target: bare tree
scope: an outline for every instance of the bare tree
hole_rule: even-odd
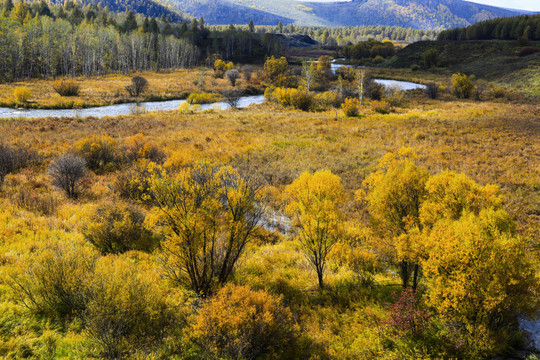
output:
[[[246,82],[250,82],[254,71],[253,67],[249,65],[247,65],[242,67],[242,71],[244,79]]]
[[[132,96],[138,96],[144,92],[148,87],[148,82],[145,78],[140,76],[137,76],[132,78],[132,84],[125,87],[126,91]]]
[[[238,70],[236,69],[230,69],[232,70],[228,70],[225,74],[226,77],[229,81],[234,88],[237,80],[240,79],[240,74]]]
[[[242,90],[227,90],[222,93],[223,96],[227,104],[232,108],[237,108],[238,104],[239,101],[243,93]]]
[[[70,154],[64,154],[54,160],[49,167],[48,172],[51,177],[52,177],[54,185],[64,190],[69,197],[73,198],[77,197],[80,180],[84,177],[86,170],[86,161],[82,158],[78,156]]]

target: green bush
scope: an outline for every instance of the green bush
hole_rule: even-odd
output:
[[[167,336],[173,325],[182,326],[182,309],[175,307],[174,312],[167,306],[162,291],[157,287],[158,280],[157,275],[146,272],[133,264],[130,259],[114,257],[104,257],[97,263],[92,284],[92,298],[89,302],[83,317],[85,331],[97,346],[101,358],[110,359],[118,359],[125,358],[138,353],[147,353],[159,347]]]
[[[86,225],[83,231],[86,240],[93,244],[101,254],[117,254],[132,250],[146,251],[149,252],[155,249],[159,244],[158,239],[148,230],[144,228],[143,224],[145,219],[145,215],[133,205],[129,205],[116,202],[118,203],[107,203],[100,206],[93,212]]]
[[[96,255],[82,247],[73,244],[67,245],[54,244],[46,248],[28,260],[25,273],[14,279],[12,286],[16,298],[35,313],[61,323],[80,315],[85,310],[91,295],[88,285],[97,259]]]

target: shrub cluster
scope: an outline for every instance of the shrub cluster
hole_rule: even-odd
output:
[[[26,103],[31,97],[31,92],[28,88],[24,87],[16,87],[14,90],[14,96],[16,101],[20,103]]]
[[[78,96],[79,94],[80,87],[78,82],[74,80],[70,80],[63,79],[54,81],[53,86],[54,91],[56,91],[59,95],[68,97],[71,96]]]
[[[102,254],[117,254],[132,250],[136,250],[150,252],[156,248],[159,244],[158,240],[152,233],[143,226],[145,218],[144,213],[132,205],[121,203],[106,203],[99,206],[92,214],[83,230],[85,239],[95,246],[98,251]]]
[[[6,176],[10,173],[24,167],[38,156],[33,152],[25,148],[18,148],[8,145],[0,143],[0,185],[2,184]]]
[[[291,311],[282,304],[280,300],[263,291],[254,291],[246,286],[237,286],[229,285],[220,290],[198,313],[192,336],[194,340],[209,357],[240,359],[256,359],[263,355],[270,356],[270,358],[283,358],[295,342],[296,328]]]
[[[347,117],[354,117],[359,115],[360,103],[360,101],[356,98],[347,98],[342,105],[342,109],[344,113]]]
[[[208,104],[217,102],[221,99],[221,95],[220,94],[212,93],[192,93],[188,96],[187,101],[187,103],[192,104]]]
[[[234,65],[232,62],[228,62],[228,63],[220,59],[216,59],[214,63],[214,77],[222,79],[227,71],[234,69]]]

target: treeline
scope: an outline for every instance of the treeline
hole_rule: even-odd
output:
[[[120,15],[98,5],[87,5],[83,7],[73,2],[51,7],[44,1],[32,3],[20,1],[15,5],[10,0],[6,0],[2,7],[2,15],[0,19],[0,80],[12,81],[24,78],[67,76],[85,76],[167,69],[176,69],[194,66],[215,54],[226,59],[239,60],[258,57],[263,58],[280,50],[281,38],[230,28],[222,32],[211,31],[205,27],[204,20],[179,23],[172,22],[170,18],[163,16],[159,19],[137,16],[131,11]]]
[[[501,18],[480,22],[467,27],[448,30],[442,32],[437,36],[438,40],[491,40],[495,39],[500,40],[516,40],[521,38],[529,40],[540,40],[540,15],[524,15],[520,16],[507,18]]]
[[[310,36],[321,44],[327,46],[345,46],[372,39],[381,41],[386,39],[396,41],[412,42],[424,40],[432,40],[437,37],[438,31],[434,30],[423,30],[393,26],[386,26],[382,25],[374,26],[369,26],[327,27],[323,28],[303,26],[296,26],[292,24],[285,26],[281,23],[276,26],[256,26],[255,31],[259,33],[301,34]],[[220,30],[224,29],[224,26],[212,26],[213,29]],[[245,26],[238,26],[238,28],[249,28],[249,24]]]

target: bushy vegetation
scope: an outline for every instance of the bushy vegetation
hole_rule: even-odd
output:
[[[540,24],[539,26],[540,15],[537,14],[533,15],[526,15],[495,19],[480,22],[466,27],[446,30],[437,35],[439,40],[490,40],[494,39],[507,40],[516,40],[522,38],[528,40],[540,40]]]
[[[25,103],[32,97],[31,92],[28,88],[24,87],[16,87],[14,91],[14,96],[16,101],[20,103]]]
[[[452,85],[454,94],[457,98],[466,99],[471,97],[475,88],[471,78],[464,74],[458,73],[452,75]]]
[[[372,91],[370,78],[378,77],[376,70],[343,69],[337,77],[329,69],[332,59],[324,56],[317,62],[295,67],[282,59],[270,58],[266,70],[253,71],[251,82],[269,85],[266,94],[272,102],[240,110],[159,112],[100,119],[7,119],[2,121],[0,216],[0,358],[80,358],[291,359],[442,358],[482,359],[511,354],[520,344],[519,318],[533,316],[538,310],[538,200],[536,162],[539,148],[536,104],[504,101],[512,90],[487,87],[485,102],[457,99],[448,76],[404,72],[404,76],[424,76],[439,91],[437,101],[420,89],[401,93],[379,87]],[[248,90],[230,86],[225,79],[207,78],[221,94]],[[204,69],[192,70],[193,79],[204,78]],[[20,144],[36,146],[38,157]],[[130,79],[120,76],[122,87]],[[502,91],[502,98],[488,94]]]
[[[359,114],[360,106],[360,102],[358,99],[354,98],[347,98],[342,105],[342,109],[344,113],[347,117],[351,117],[358,116]]]
[[[54,81],[53,86],[54,91],[58,93],[59,95],[64,96],[78,96],[79,94],[80,86],[78,82],[74,80],[61,79],[59,80]]]
[[[221,95],[220,94],[210,93],[191,93],[186,101],[190,104],[207,104],[216,102],[220,100],[221,99]]]
[[[220,290],[198,313],[191,336],[206,357],[257,359],[263,356],[281,357],[291,353],[297,334],[297,327],[291,311],[283,305],[279,298],[276,298],[262,290],[254,291],[247,286],[238,286],[228,285]]]

